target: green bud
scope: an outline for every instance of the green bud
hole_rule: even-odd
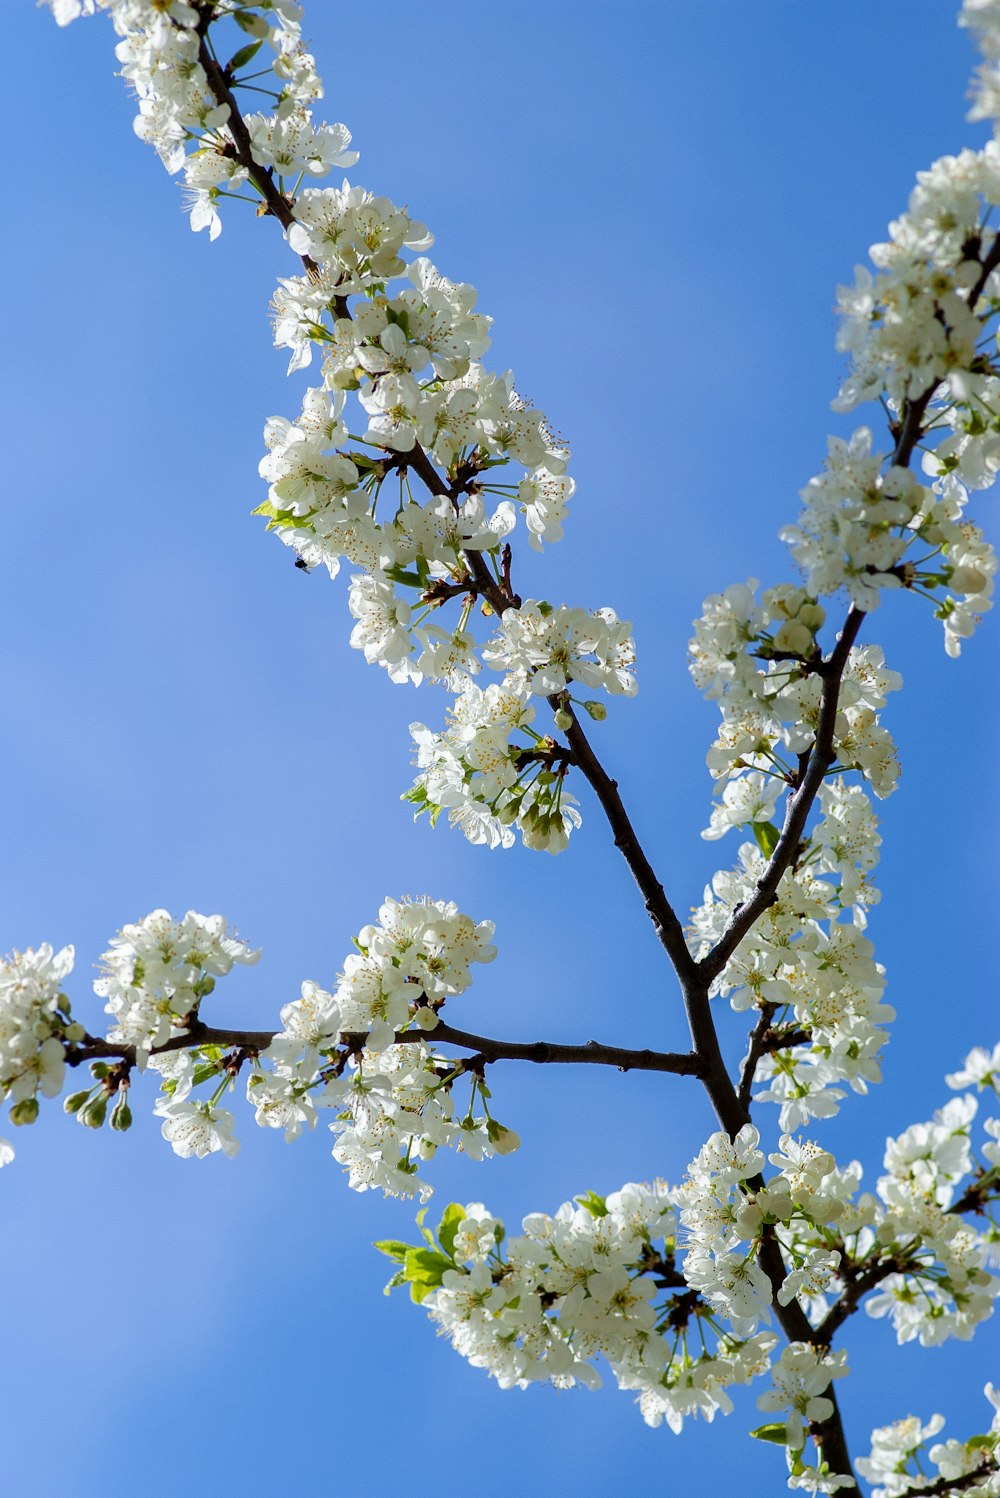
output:
[[[36,1096],[21,1100],[11,1108],[10,1115],[11,1122],[17,1126],[29,1125],[35,1122],[38,1116],[39,1108]]]
[[[90,1096],[90,1090],[86,1089],[75,1093],[66,1097],[63,1105],[66,1112],[70,1114],[75,1114],[85,1105]]]
[[[127,1093],[123,1091],[119,1096],[119,1100],[112,1112],[110,1122],[112,1129],[124,1132],[130,1128],[133,1120],[127,1097]]]
[[[107,1108],[107,1095],[102,1091],[82,1108],[78,1116],[81,1123],[90,1128],[98,1129],[104,1124]]]
[[[501,1155],[513,1153],[519,1148],[521,1143],[520,1136],[514,1131],[491,1119],[488,1123],[487,1128],[488,1137],[496,1152]]]
[[[68,1042],[75,1044],[80,1042],[84,1039],[86,1032],[85,1027],[76,1021],[65,1028],[65,1037]]]
[[[814,601],[808,601],[799,609],[798,620],[808,628],[814,635],[826,620],[826,611],[820,604]]]
[[[233,17],[239,26],[248,34],[256,38],[266,38],[270,30],[269,24],[263,17],[247,11],[235,12]]]
[[[605,720],[607,716],[607,709],[604,703],[594,700],[588,700],[583,704],[586,711],[592,720],[599,722]]]
[[[559,731],[564,732],[568,731],[572,727],[573,719],[571,714],[566,708],[560,708],[554,714],[554,722],[555,726]]]

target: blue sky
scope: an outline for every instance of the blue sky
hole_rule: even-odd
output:
[[[45,10],[6,5],[9,188],[1,249],[5,285],[5,697],[1,948],[75,942],[77,1009],[99,1025],[90,967],[117,927],[157,906],[225,913],[265,957],[219,986],[218,1022],[266,1026],[307,976],[327,984],[385,894],[428,893],[496,922],[500,959],[480,974],[455,1021],[501,1036],[686,1046],[675,988],[596,807],[581,789],[585,825],[564,857],[491,853],[409,818],[409,721],[440,714],[441,698],[393,686],[349,647],[345,586],[303,573],[248,513],[264,496],[256,471],[265,417],[297,411],[303,381],[287,381],[265,317],[275,277],[294,268],[276,228],[232,204],[217,244],[187,231],[176,185],[134,136],[105,20],[58,31]],[[307,29],[327,84],[327,117],[348,122],[363,157],[351,177],[410,206],[438,235],[433,257],[445,274],[474,283],[495,323],[491,355],[572,441],[578,490],[565,542],[541,559],[517,552],[520,591],[591,607],[610,604],[635,622],[642,690],[593,735],[676,906],[685,912],[736,845],[701,842],[712,790],[703,762],[716,717],[687,681],[684,645],[703,597],[733,581],[790,575],[777,534],[836,431],[833,293],[904,203],[917,168],[984,135],[963,121],[971,48],[941,0],[655,3],[478,6],[386,0],[371,14],[312,1]],[[780,1455],[746,1441],[753,1400],[711,1428],[650,1432],[618,1391],[502,1393],[453,1354],[405,1299],[380,1296],[387,1270],[370,1241],[409,1232],[413,1208],[348,1192],[323,1130],[288,1147],[236,1106],[243,1148],[237,1160],[179,1161],[162,1141],[137,1087],[132,1133],[94,1138],[50,1105],[4,1175],[4,1470],[12,1493],[96,1498],[118,1482],[140,1495],[328,1493],[347,1485],[425,1492],[451,1480],[486,1495],[690,1490],[694,1480],[722,1489],[735,1463],[746,1498],[782,1489]],[[911,599],[890,597],[867,631],[907,680],[887,719],[902,749],[903,786],[883,810],[882,901],[871,927],[899,1014],[882,1089],[850,1107],[821,1137],[877,1176],[883,1139],[946,1101],[942,1074],[997,1031],[982,963],[994,902],[990,620],[957,664],[944,658],[940,626]],[[481,1199],[512,1221],[583,1191],[659,1174],[677,1178],[713,1123],[693,1081],[505,1066],[492,1076],[498,1116],[522,1132],[522,1152],[486,1165],[436,1161],[437,1202]],[[840,1388],[856,1454],[872,1424],[940,1408],[961,1437],[982,1427],[992,1326],[971,1347],[897,1348],[885,1326],[855,1317],[845,1336],[855,1374]],[[728,1053],[742,1053],[739,1025],[720,1014]]]

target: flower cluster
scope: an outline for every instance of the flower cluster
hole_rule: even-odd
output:
[[[633,695],[638,690],[634,672],[635,649],[628,624],[620,620],[610,607],[592,612],[530,600],[519,607],[511,607],[504,613],[497,638],[483,651],[484,658],[494,669],[506,671],[505,688],[539,696],[561,694],[574,682],[588,688],[606,690],[612,695]]]
[[[49,944],[0,960],[0,1098],[11,1100],[11,1121],[18,1126],[34,1122],[38,1113],[38,1094],[52,1098],[60,1092],[64,1079],[66,1043],[81,1039],[84,1031],[70,1019],[70,1003],[61,986],[73,966],[74,950],[70,945],[55,953]],[[13,1149],[7,1141],[0,1139],[0,1166],[13,1159]]]
[[[916,1340],[928,1347],[954,1337],[967,1341],[981,1322],[992,1314],[994,1300],[1000,1293],[1000,1281],[986,1267],[994,1257],[990,1236],[955,1211],[958,1185],[972,1169],[970,1126],[978,1108],[974,1095],[966,1094],[937,1111],[931,1121],[911,1126],[899,1136],[888,1140],[884,1160],[885,1174],[878,1179],[877,1192],[883,1207],[874,1224],[875,1243],[898,1270],[883,1279],[877,1294],[867,1301],[866,1310],[870,1316],[890,1318],[900,1343]],[[1000,1160],[995,1141],[1000,1131],[1000,1120],[987,1119],[984,1128],[992,1140],[983,1147],[987,1174]],[[981,1175],[982,1187],[988,1199],[990,1181]]]
[[[136,923],[124,926],[101,958],[103,974],[94,985],[94,992],[107,1000],[105,1010],[115,1018],[107,1039],[115,1044],[135,1047],[139,1064],[143,1066],[151,1051],[176,1035],[184,1033],[197,1018],[201,1000],[213,991],[217,978],[230,972],[234,964],[254,964],[261,954],[228,932],[227,922],[220,916],[205,917],[191,910],[178,922],[166,910],[156,910]]]
[[[685,1418],[731,1412],[728,1387],[746,1383],[766,1370],[776,1338],[768,1331],[746,1338],[716,1334],[714,1351],[707,1350],[714,1328],[711,1312],[675,1269],[677,1215],[663,1182],[648,1185],[630,1184],[604,1198],[592,1193],[564,1205],[552,1216],[536,1213],[524,1218],[522,1235],[507,1241],[504,1226],[479,1203],[449,1207],[426,1248],[393,1242],[377,1245],[401,1265],[391,1284],[409,1284],[412,1295],[471,1365],[486,1369],[504,1388],[548,1379],[558,1387],[598,1387],[601,1378],[592,1361],[599,1356],[606,1362],[620,1388],[634,1391],[645,1422],[679,1431]]]
[[[210,23],[235,22],[234,40],[240,44],[223,67],[206,39],[204,9],[179,0],[48,0],[57,22],[62,26],[84,14],[107,11],[121,40],[116,50],[122,74],[139,100],[135,133],[154,148],[170,174],[184,170],[193,230],[207,229],[214,240],[221,230],[218,202],[237,186],[260,191],[260,183],[239,160],[231,125],[233,92],[242,86],[241,75],[265,44],[272,55],[274,116],[247,115],[244,124],[262,174],[274,175],[282,192],[285,178],[294,183],[304,175],[322,175],[335,167],[351,167],[359,157],[348,149],[352,135],[343,124],[315,123],[309,107],[324,93],[312,57],[301,42],[301,6],[294,0],[262,0],[257,6],[242,0],[212,0]]]
[[[793,866],[784,872],[774,899],[736,949],[713,986],[713,993],[728,995],[734,1010],[756,1009],[769,1027],[768,1046],[758,1061],[753,1079],[768,1085],[756,1098],[781,1104],[780,1127],[792,1131],[812,1119],[837,1113],[845,1083],[860,1094],[882,1078],[878,1056],[888,1037],[885,1025],[895,1014],[883,1000],[885,974],[864,931],[867,910],[879,897],[869,878],[878,858],[877,824],[864,791],[838,778],[820,790],[821,817]],[[691,940],[696,957],[712,949],[736,909],[752,897],[767,865],[760,846],[747,842],[740,847],[738,867],[716,874],[705,892],[704,903],[692,913]]]
[[[804,1342],[792,1342],[783,1350],[780,1358],[771,1369],[773,1388],[758,1398],[758,1406],[762,1411],[784,1415],[784,1429],[781,1433],[785,1442],[790,1474],[788,1488],[828,1493],[855,1485],[849,1476],[831,1473],[826,1462],[815,1468],[803,1462],[803,1453],[809,1428],[828,1419],[835,1408],[827,1393],[832,1381],[848,1373],[845,1350],[829,1352]],[[774,1428],[765,1428],[769,1439]]]
[[[944,624],[946,653],[958,656],[962,639],[971,635],[981,615],[990,608],[997,563],[995,554],[978,529],[962,517],[967,497],[964,486],[955,479],[959,443],[945,442],[927,454],[926,468],[939,478],[932,488],[922,484],[908,468],[892,464],[892,457],[872,451],[872,431],[862,426],[846,441],[831,436],[826,467],[801,493],[806,506],[797,525],[785,527],[781,533],[807,577],[810,590],[820,596],[843,590],[856,608],[869,612],[878,606],[883,589],[906,588],[932,598]]]
[[[312,983],[303,984],[301,998],[281,1009],[282,1029],[254,1065],[246,1086],[260,1126],[282,1129],[288,1141],[316,1122],[318,1108],[334,1109],[335,1158],[345,1167],[354,1190],[380,1188],[388,1194],[430,1196],[432,1187],[418,1177],[418,1166],[443,1146],[452,1146],[478,1158],[517,1148],[517,1136],[490,1116],[487,1100],[491,1096],[480,1073],[442,1055],[421,1036],[434,1029],[446,999],[464,992],[471,982],[471,964],[491,961],[496,953],[491,922],[475,923],[451,904],[427,900],[397,902],[387,898],[375,924],[363,928],[331,994]],[[472,1081],[467,1111],[456,1114],[455,1085],[463,1075]],[[474,1116],[476,1100],[482,1100],[485,1112]]]
[[[281,223],[304,273],[280,278],[274,300],[274,343],[290,352],[289,373],[321,361],[322,381],[305,391],[300,416],[268,420],[260,472],[270,488],[257,512],[307,571],[321,565],[334,577],[345,558],[358,569],[350,584],[351,644],[398,683],[431,681],[463,695],[484,661],[505,672],[504,694],[555,696],[577,682],[629,697],[636,689],[631,631],[614,613],[519,602],[510,579],[509,538],[522,516],[532,548],[560,539],[574,481],[566,474],[569,452],[540,411],[521,397],[511,372],[492,372],[484,364],[491,319],[476,310],[476,288],[446,278],[425,254],[434,238],[408,209],[345,179],[338,185],[304,185],[357,161],[346,126],[314,121],[311,106],[323,94],[312,57],[301,46],[301,8],[291,0],[216,0],[208,7],[179,0],[49,0],[60,24],[96,10],[108,10],[122,39],[117,53],[140,102],[139,133],[154,145],[170,171],[185,171],[194,226],[218,235],[221,199],[248,194]],[[562,786],[572,759],[564,753],[556,767],[525,756],[513,745],[502,799],[487,785],[438,801],[418,787],[411,799],[437,814],[443,807],[474,841],[509,847],[519,826],[526,846],[560,852],[579,818]],[[498,638],[481,650],[470,628],[477,600],[502,621]],[[242,88],[274,97],[274,114],[240,112]],[[429,614],[454,602],[459,612],[448,628],[431,622]],[[241,45],[222,66],[226,28]],[[505,482],[499,471],[513,462],[521,471]],[[470,702],[459,699],[454,715],[466,716]],[[604,717],[604,705],[589,702],[591,716]],[[413,494],[413,477],[429,492]],[[260,68],[264,46],[272,62]]]
[[[720,836],[729,826],[770,820],[778,796],[795,782],[797,762],[816,744],[826,680],[815,635],[825,620],[825,612],[811,595],[785,584],[765,591],[758,603],[753,580],[707,598],[689,647],[690,670],[695,683],[709,699],[717,702],[724,721],[707,757],[710,772],[725,785],[722,805],[715,810],[709,836]],[[879,718],[888,694],[903,685],[899,674],[886,668],[881,648],[869,645],[849,650],[839,686],[831,747],[839,769],[859,771],[882,799],[895,788],[899,773],[895,746]],[[730,785],[747,776],[753,789]],[[765,790],[761,777],[768,777],[774,784]]]
[[[872,1431],[870,1454],[856,1461],[857,1470],[873,1485],[873,1498],[902,1498],[912,1490],[940,1486],[944,1491],[952,1483],[973,1498],[995,1498],[1000,1491],[1000,1393],[988,1382],[983,1391],[993,1410],[989,1431],[963,1442],[953,1439],[937,1442],[926,1451],[928,1444],[945,1426],[944,1416],[935,1413],[926,1423],[912,1415]],[[921,1459],[927,1457],[937,1470],[936,1476],[929,1476]]]
[[[483,689],[470,682],[457,698],[442,732],[437,733],[416,722],[409,729],[416,745],[416,764],[421,771],[406,798],[435,821],[443,809],[471,842],[508,847],[514,843],[514,825],[519,826],[525,846],[557,853],[565,848],[571,831],[581,822],[574,798],[564,787],[569,760],[552,739],[542,737],[530,727],[535,711],[527,694],[495,683]]]

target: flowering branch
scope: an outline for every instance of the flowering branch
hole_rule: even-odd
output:
[[[429,1038],[476,1052],[475,1059],[488,1064],[503,1060],[521,1060],[539,1064],[586,1064],[612,1066],[623,1072],[639,1070],[698,1076],[701,1068],[699,1060],[693,1053],[669,1053],[612,1046],[593,1040],[580,1044],[549,1042],[517,1042],[492,1039],[439,1022],[428,1034]],[[217,1046],[245,1052],[248,1058],[266,1051],[280,1032],[231,1029],[197,1022],[181,1034],[151,1048],[150,1056],[166,1055],[182,1050]],[[96,1059],[120,1059],[132,1067],[136,1060],[136,1046],[117,1045],[89,1034],[66,1048],[65,1063],[74,1067]],[[411,1030],[396,1032],[394,1042],[406,1045],[421,1037],[419,1033]],[[360,1050],[367,1038],[359,1033],[342,1037]]]

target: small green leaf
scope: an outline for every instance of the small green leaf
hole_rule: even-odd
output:
[[[995,1432],[968,1437],[964,1443],[964,1449],[969,1453],[987,1448],[992,1450],[996,1444],[997,1438]]]
[[[374,1242],[373,1246],[381,1253],[402,1264],[411,1245],[399,1240],[388,1239]]]
[[[608,1211],[605,1199],[591,1190],[583,1195],[575,1197],[575,1201],[595,1218],[600,1218],[606,1215]]]
[[[263,37],[242,47],[233,55],[228,64],[226,70],[231,77],[250,62],[254,57],[262,45]]]
[[[748,1432],[752,1438],[769,1442],[782,1446],[787,1445],[787,1430],[784,1422],[776,1422],[762,1425]]]
[[[429,1246],[432,1251],[436,1246],[434,1236],[430,1229],[425,1226],[425,1221],[428,1209],[426,1206],[421,1208],[416,1217],[416,1224],[420,1231],[425,1241]]]
[[[753,822],[751,825],[754,836],[765,858],[770,858],[780,838],[780,831],[772,822]]]
[[[437,1231],[437,1239],[442,1249],[450,1258],[454,1259],[454,1244],[459,1226],[466,1216],[465,1208],[457,1203],[451,1203],[445,1209]]]
[[[397,564],[384,569],[385,575],[391,580],[403,586],[422,588],[423,582],[418,572],[408,570]]]
[[[262,40],[268,33],[269,27],[264,18],[249,10],[232,12],[234,21],[247,33]]]
[[[406,1254],[403,1269],[404,1280],[410,1284],[411,1299],[418,1304],[433,1290],[441,1285],[444,1273],[454,1268],[452,1261],[444,1255],[432,1249],[410,1248]]]

